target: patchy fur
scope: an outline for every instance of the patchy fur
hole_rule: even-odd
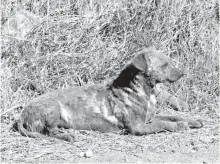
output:
[[[186,119],[170,116],[156,116],[157,111],[155,107],[156,101],[153,87],[158,83],[169,82],[174,82],[181,78],[183,74],[180,70],[173,68],[169,61],[168,57],[164,56],[161,51],[159,51],[149,48],[142,48],[128,64],[124,68],[115,79],[105,85],[95,85],[63,89],[48,93],[33,100],[25,107],[21,114],[18,124],[18,130],[24,135],[32,137],[43,137],[43,134],[73,142],[75,137],[73,130],[69,130],[67,129],[82,130],[93,130],[103,132],[113,132],[118,133],[122,131],[125,131],[135,135],[142,135],[164,131],[172,131],[183,130],[189,128],[198,128],[202,127],[201,121]]]

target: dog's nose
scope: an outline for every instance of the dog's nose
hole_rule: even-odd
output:
[[[170,82],[174,82],[180,79],[184,74],[185,73],[176,68],[172,68],[170,71],[170,75],[168,77],[168,81]]]

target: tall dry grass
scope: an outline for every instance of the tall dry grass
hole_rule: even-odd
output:
[[[164,51],[165,54],[171,57],[175,65],[185,70],[187,74],[184,78],[175,84],[168,86],[168,89],[189,104],[189,109],[185,109],[202,115],[204,114],[212,118],[216,118],[219,111],[218,105],[219,95],[219,8],[218,0],[177,0],[165,0],[161,1],[157,0],[148,0],[144,1],[140,0],[127,1],[123,0],[119,1],[113,0],[49,0],[45,1],[23,0],[20,2],[16,0],[2,0],[2,26],[15,11],[26,10],[42,18],[42,21],[33,28],[23,40],[13,37],[8,40],[6,35],[2,34],[3,43],[1,56],[2,60],[1,65],[1,100],[0,104],[2,120],[8,122],[13,121],[15,112],[14,107],[22,105],[31,98],[54,89],[72,86],[86,85],[88,83],[97,83],[115,76],[118,72],[132,57],[132,52],[143,45],[148,46],[153,46]]]

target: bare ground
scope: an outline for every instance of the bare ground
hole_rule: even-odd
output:
[[[162,162],[169,163],[219,163],[219,119],[215,118],[211,119],[205,118],[204,127],[200,129],[191,129],[187,131],[171,133],[167,132],[143,136],[122,135],[110,133],[102,133],[91,131],[78,131],[78,142],[70,143],[52,138],[48,137],[39,139],[24,137],[10,129],[11,125],[4,123],[1,124],[1,161],[5,163],[13,163],[17,162],[22,163],[69,163],[78,162],[82,163],[86,162],[93,163],[144,163],[158,163]],[[88,149],[92,149],[92,157],[81,157],[79,154],[88,150]]]

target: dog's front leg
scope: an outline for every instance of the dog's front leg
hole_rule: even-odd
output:
[[[161,121],[166,121],[175,122],[179,122],[184,121],[182,122],[187,122],[190,128],[201,128],[203,125],[203,121],[199,119],[198,120],[194,119],[183,118],[178,116],[168,116],[156,115],[154,118],[154,120]]]
[[[157,110],[155,106],[156,102],[155,96],[153,95],[151,95],[150,100],[147,104],[146,113],[145,120],[145,124],[148,124],[152,122],[156,114]]]
[[[144,135],[149,134],[156,133],[164,131],[172,131],[170,132],[185,130],[189,128],[189,126],[187,122],[179,121],[181,122],[177,122],[159,121],[153,121],[152,123],[146,124],[144,122],[142,123],[135,124],[128,126],[130,127],[129,130],[131,134],[138,135]]]

